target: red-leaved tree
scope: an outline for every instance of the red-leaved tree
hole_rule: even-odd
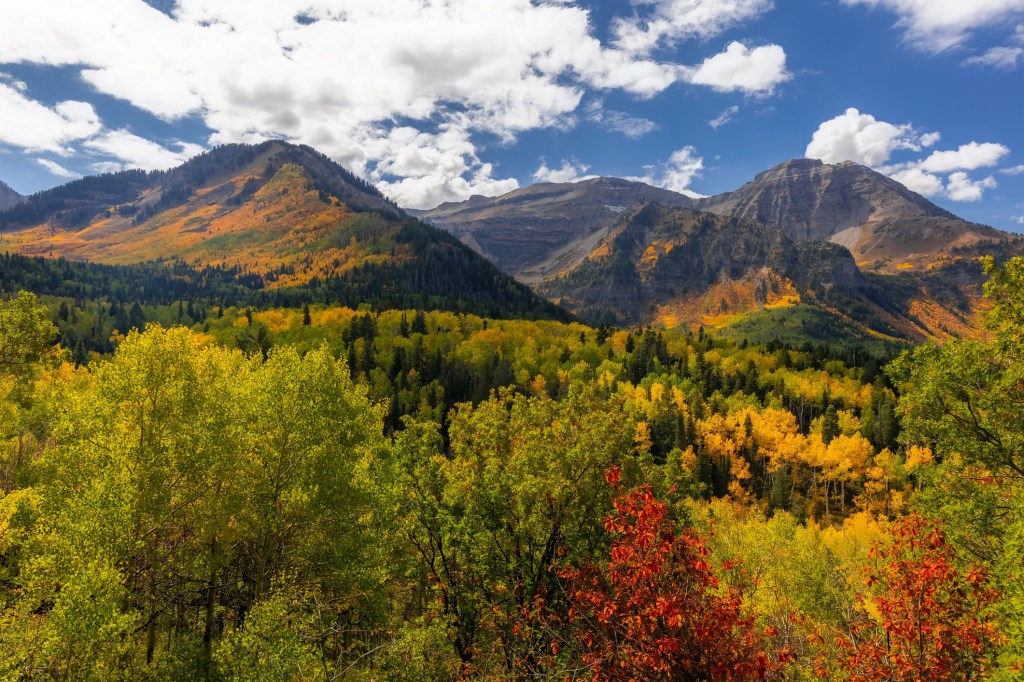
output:
[[[859,598],[858,619],[851,625],[849,635],[838,638],[839,666],[852,682],[968,681],[983,678],[989,665],[989,656],[999,637],[987,608],[997,599],[997,592],[985,584],[985,574],[979,567],[961,571],[955,565],[953,548],[949,545],[938,523],[914,514],[896,523],[892,529],[893,543],[885,549],[874,546],[870,555],[874,562],[866,571],[865,583],[870,590]],[[830,677],[832,673],[822,658],[818,670],[821,677]]]
[[[582,648],[582,664],[597,680],[763,680],[780,670],[788,658],[788,652],[769,654],[769,632],[759,632],[752,617],[742,609],[742,589],[735,587],[721,589],[709,560],[710,551],[705,541],[691,530],[677,532],[668,515],[668,507],[645,486],[617,496],[614,513],[606,519],[605,530],[613,536],[609,564],[601,567],[591,563],[580,568],[564,567],[558,574],[566,583],[569,606],[568,624]],[[617,487],[620,474],[614,468],[607,473],[608,482]]]

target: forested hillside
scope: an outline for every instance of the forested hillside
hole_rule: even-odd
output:
[[[408,217],[374,188],[309,146],[270,141],[255,145],[235,144],[218,147],[170,170],[150,173],[133,170],[87,177],[36,194],[6,210],[0,210],[0,287],[6,291],[28,290],[86,301],[101,298],[120,305],[173,302],[183,299],[204,306],[332,304],[389,308],[443,309],[501,317],[571,319],[565,311],[541,299],[448,234]],[[99,349],[103,338],[91,343]]]
[[[1024,662],[1024,587],[1018,574],[1022,532],[1021,392],[1024,315],[1024,259],[988,263],[986,338],[925,345],[894,360],[856,348],[756,346],[694,334],[592,327],[570,322],[495,319],[454,311],[352,309],[313,299],[291,307],[193,300],[82,299],[68,292],[22,293],[0,307],[0,597],[0,669],[5,679],[230,679],[234,680],[665,679],[1012,680]],[[105,335],[106,346],[86,349],[80,340]]]

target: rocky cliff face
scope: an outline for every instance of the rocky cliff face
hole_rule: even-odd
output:
[[[10,207],[23,200],[23,197],[10,187],[0,180],[0,211]]]
[[[534,185],[497,198],[478,197],[418,214],[452,233],[510,273],[594,323],[725,326],[768,309],[777,320],[788,305],[796,319],[814,307],[817,321],[831,316],[874,337],[921,338],[954,335],[968,328],[982,280],[973,258],[998,248],[1014,254],[1024,252],[1024,242],[997,230],[960,219],[889,178],[856,163],[825,164],[816,160],[796,159],[758,174],[754,180],[735,191],[699,200],[621,179],[601,178],[574,183]]]
[[[694,200],[681,194],[635,182],[612,178],[595,178],[573,183],[541,183],[494,198],[474,197],[465,202],[444,204],[430,211],[410,212],[450,232],[503,269],[523,281],[534,282],[574,267],[594,249],[607,234],[611,226],[626,212],[639,203],[653,201],[669,206],[691,206]]]
[[[828,290],[853,294],[869,286],[846,249],[824,242],[794,242],[779,229],[740,219],[649,203],[623,216],[587,259],[566,274],[547,279],[538,290],[591,321],[636,324],[657,322],[658,311],[676,308],[675,323],[698,324],[709,311],[706,302],[709,292],[730,292],[727,301],[710,300],[710,306],[720,313],[761,307],[785,291],[794,301],[814,290]],[[725,293],[711,295],[725,297]]]
[[[983,239],[1003,239],[1005,234],[992,228],[963,221],[897,182],[852,161],[829,165],[817,160],[798,159],[785,162],[756,176],[754,180],[735,191],[699,200],[696,207],[712,212],[760,222],[779,228],[793,240],[828,240],[847,247],[861,264],[883,269],[920,261],[924,263],[953,247],[971,244]]]

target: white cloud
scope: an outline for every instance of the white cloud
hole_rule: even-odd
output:
[[[773,8],[771,0],[654,0],[645,2],[635,2],[636,5],[653,5],[653,11],[647,16],[636,15],[630,18],[617,18],[612,25],[613,43],[623,51],[639,54],[647,54],[659,46],[671,45],[680,40],[693,38],[707,39],[757,17]]]
[[[946,192],[951,200],[965,202],[974,202],[981,200],[984,189],[993,189],[998,185],[992,175],[977,181],[970,180],[966,172],[954,172],[948,177]]]
[[[369,138],[363,150],[369,159],[379,159],[367,176],[385,193],[400,205],[411,208],[432,208],[444,202],[461,200],[476,194],[491,196],[505,193],[518,187],[518,182],[512,178],[493,178],[494,167],[477,158],[474,146],[464,125],[446,124],[436,133],[426,133],[410,126],[398,127],[376,133],[376,137]]]
[[[917,49],[930,52],[941,52],[965,43],[977,29],[1008,21],[1024,13],[1024,0],[841,0],[848,5],[866,5],[870,7],[881,7],[896,13],[899,18],[896,25],[904,30],[905,41]]]
[[[496,179],[492,177],[493,169],[491,164],[485,163],[480,165],[469,179],[463,176],[446,176],[430,175],[403,178],[394,182],[382,181],[377,185],[385,194],[397,200],[400,205],[412,208],[432,208],[447,201],[459,201],[474,195],[497,196],[514,190],[520,187],[516,179]]]
[[[83,146],[93,151],[120,159],[120,169],[137,168],[148,171],[167,169],[181,164],[190,158],[202,152],[203,148],[197,145],[184,143],[176,143],[178,150],[174,151],[152,141],[122,129],[105,132],[85,142]],[[111,162],[106,162],[106,170],[116,170]]]
[[[115,161],[98,161],[90,164],[90,169],[95,173],[114,173],[125,170],[125,164]]]
[[[1024,174],[1024,164],[1019,165],[1003,169],[1000,170],[1000,173],[1007,175],[1017,175]]]
[[[887,162],[896,149],[920,149],[921,142],[909,124],[896,125],[879,120],[852,107],[843,114],[822,123],[814,134],[804,153],[807,158],[819,159],[827,163],[837,163],[843,161],[852,161],[870,166],[876,166]]]
[[[773,44],[761,46],[751,49],[735,41],[728,45],[725,51],[704,60],[702,64],[688,75],[689,82],[708,86],[717,91],[722,92],[742,91],[746,94],[770,94],[780,84],[790,79],[792,75],[786,70],[786,56],[782,47]]]
[[[910,190],[929,197],[941,197],[956,201],[976,201],[981,200],[984,190],[996,188],[996,180],[990,176],[980,180],[972,180],[965,171],[994,166],[1011,151],[1003,144],[970,142],[954,150],[934,151],[925,158],[886,165],[896,150],[920,152],[935,145],[942,138],[939,132],[918,134],[910,124],[894,124],[878,120],[851,107],[841,115],[822,123],[813,135],[805,153],[806,157],[820,159],[827,163],[853,161],[869,166],[901,183]]]
[[[69,153],[68,143],[91,136],[101,128],[100,120],[92,106],[88,103],[77,101],[61,101],[51,108],[38,101],[29,98],[20,87],[0,83],[0,143],[31,151],[45,151],[65,155]]]
[[[92,104],[71,100],[59,102],[51,107],[29,97],[24,83],[14,82],[10,85],[0,82],[0,143],[29,152],[48,152],[68,157],[78,152],[93,156],[100,155],[114,158],[94,162],[91,167],[99,172],[111,172],[131,167],[152,170],[172,167],[203,151],[202,147],[194,144],[176,143],[179,151],[173,151],[153,142],[123,130],[106,131]],[[79,174],[49,159],[37,158],[36,162],[57,177],[78,177]]]
[[[51,160],[43,158],[36,158],[36,162],[43,167],[53,175],[63,178],[76,178],[82,176],[78,173],[66,168],[60,164]]]
[[[1011,149],[1001,144],[972,142],[961,146],[956,150],[934,152],[918,164],[923,170],[934,173],[944,173],[959,170],[973,170],[984,167],[995,166],[1003,156],[1008,155]]]
[[[925,171],[919,168],[910,168],[892,173],[889,177],[899,182],[912,191],[927,197],[942,196],[945,189],[941,178]]]
[[[27,84],[8,73],[4,72],[0,72],[0,83],[6,83],[15,89],[22,92],[27,91]]]
[[[562,164],[560,168],[552,169],[548,167],[545,160],[541,158],[541,164],[537,170],[533,173],[533,179],[537,182],[564,183],[576,181],[585,177],[589,167],[575,159],[563,160]]]
[[[700,177],[700,171],[704,168],[703,158],[697,155],[697,150],[692,146],[688,145],[674,152],[666,162],[644,168],[647,172],[645,176],[626,178],[632,180],[642,182],[674,191],[696,198],[703,196],[689,189],[691,182],[696,178]]]
[[[718,116],[708,121],[708,125],[715,130],[732,120],[733,116],[739,111],[739,107],[735,105],[726,109]]]
[[[783,48],[771,45],[747,49],[737,43],[696,67],[658,61],[650,53],[684,39],[707,39],[771,9],[769,0],[660,0],[637,5],[638,17],[614,22],[609,43],[596,38],[589,11],[571,2],[534,2],[530,0],[447,0],[443,3],[408,0],[277,0],[273,2],[178,0],[168,15],[139,0],[47,0],[47,2],[0,2],[0,63],[27,63],[74,68],[94,88],[168,121],[197,116],[213,131],[207,143],[250,142],[277,137],[314,146],[410,206],[471,192],[510,187],[515,180],[500,177],[479,158],[478,139],[489,134],[508,144],[526,130],[571,126],[584,93],[593,89],[618,89],[639,97],[651,97],[680,82],[764,95],[788,77]],[[158,167],[187,152],[158,145],[151,149],[116,132],[74,132],[83,112],[69,122],[52,108],[58,119],[32,143],[33,148],[62,154],[73,141],[94,137],[88,151],[125,154],[118,162]],[[603,121],[617,131],[635,137],[650,131],[652,123],[637,116],[610,114]],[[8,114],[7,102],[0,104],[0,118]],[[0,124],[1,135],[18,127]]]
[[[997,46],[989,49],[981,55],[971,57],[965,60],[964,64],[984,67],[988,67],[1005,70],[1013,70],[1017,68],[1019,64],[1024,63],[1024,48],[1016,46]]]
[[[646,118],[633,116],[625,112],[604,108],[602,99],[597,99],[590,102],[585,108],[587,120],[600,124],[606,129],[614,132],[618,132],[631,139],[639,139],[659,128],[655,122]]]
[[[1015,216],[1011,219],[1018,223],[1024,225],[1024,215],[1020,215],[1022,216]]]

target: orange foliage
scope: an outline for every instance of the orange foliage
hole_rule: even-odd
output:
[[[851,682],[892,682],[969,680],[982,679],[989,664],[989,655],[999,638],[987,609],[998,597],[995,590],[987,586],[984,571],[977,566],[961,571],[955,565],[954,551],[937,523],[915,514],[895,524],[892,529],[893,543],[887,548],[873,547],[870,556],[875,562],[865,571],[865,584],[872,592],[862,594],[858,601],[858,614],[847,635],[840,636],[836,641],[840,654],[839,666]],[[818,676],[832,677],[823,659],[819,659]]]
[[[178,258],[194,264],[230,266],[265,275],[274,274],[269,286],[284,286],[308,283],[313,278],[336,274],[366,262],[383,262],[410,257],[408,245],[398,245],[384,253],[372,253],[372,246],[353,240],[338,244],[336,237],[359,217],[335,199],[324,202],[301,167],[285,163],[271,180],[240,206],[228,201],[256,171],[244,172],[226,181],[221,177],[196,190],[185,204],[158,213],[141,225],[134,225],[134,218],[108,213],[78,232],[54,231],[47,225],[36,226],[4,239],[4,247],[28,255],[60,256],[116,264],[129,264],[164,258]]]
[[[743,613],[743,580],[741,576],[722,588],[710,562],[708,544],[691,529],[678,534],[668,516],[668,507],[645,486],[620,495],[614,502],[615,512],[605,520],[605,530],[614,537],[607,567],[602,569],[591,563],[581,568],[563,567],[558,575],[568,583],[569,610],[568,619],[584,649],[583,662],[596,680],[763,680],[779,672],[792,655],[786,650],[772,653],[768,636],[775,633],[757,631],[753,617]],[[614,468],[607,473],[608,482],[617,487],[619,472]],[[723,569],[731,573],[739,573],[736,563],[726,562]]]

